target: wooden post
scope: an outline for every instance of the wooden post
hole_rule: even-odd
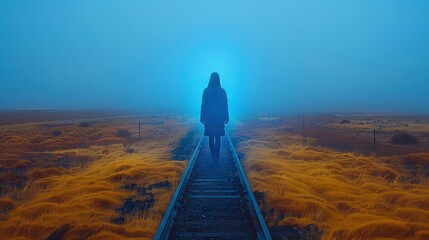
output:
[[[303,129],[302,133],[303,131],[303,137],[305,137],[305,119],[303,116],[302,121],[302,131]]]
[[[138,126],[139,130],[139,140],[140,138],[140,129],[141,131],[140,123],[140,119],[139,121],[139,126],[138,124],[139,128]]]
[[[373,150],[375,154],[376,148],[376,131],[374,128],[373,133]]]
[[[305,119],[306,118],[302,117],[302,132],[303,144],[306,144],[306,140],[305,125]]]

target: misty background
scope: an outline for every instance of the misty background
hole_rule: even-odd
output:
[[[211,71],[219,72],[222,85],[228,93],[231,118],[247,113],[266,112],[315,111],[406,113],[429,114],[429,2],[424,0],[404,1],[400,0],[318,1],[228,1],[224,0],[160,1],[130,1],[108,0],[93,1],[1,0],[0,5],[0,109],[120,109],[159,112],[171,111],[198,114],[203,90],[207,85]]]

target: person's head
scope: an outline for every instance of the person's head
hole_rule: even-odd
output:
[[[208,86],[211,87],[219,86],[219,87],[221,86],[220,82],[220,78],[218,73],[217,72],[213,72],[210,77],[210,80]]]

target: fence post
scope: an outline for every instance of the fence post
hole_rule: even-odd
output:
[[[302,130],[303,142],[305,145],[306,141],[305,126],[305,118],[303,115],[302,120]]]
[[[302,130],[303,133],[303,137],[305,134],[305,117],[303,117],[302,120],[302,128],[303,132]]]
[[[373,151],[375,154],[376,148],[376,131],[374,128],[373,133]]]

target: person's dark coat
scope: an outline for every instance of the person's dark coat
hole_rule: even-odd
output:
[[[211,75],[210,81],[208,87],[204,90],[203,95],[201,109],[200,122],[204,123],[205,129],[204,136],[225,136],[225,123],[229,121],[228,105],[227,96],[225,90],[221,87],[220,82],[219,76],[216,72]]]

